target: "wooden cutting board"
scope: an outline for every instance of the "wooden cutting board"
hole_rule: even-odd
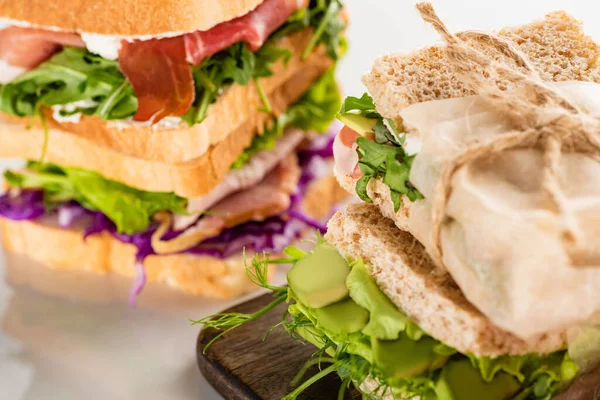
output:
[[[218,334],[216,330],[209,329],[201,331],[197,344],[197,356],[200,369],[209,383],[227,400],[279,400],[294,389],[289,385],[298,372],[315,351],[315,347],[294,340],[280,328],[275,330],[263,341],[265,334],[274,326],[280,322],[286,305],[282,304],[266,315],[231,332],[215,343],[203,354],[206,344]],[[568,392],[557,396],[555,400],[600,400],[600,369],[580,378]],[[337,376],[330,375],[307,389],[299,399],[306,400],[323,400],[336,399],[341,382]],[[224,311],[230,312],[253,313],[270,303],[273,298],[269,295],[265,295]],[[349,390],[345,398],[351,400],[361,400],[361,395],[355,390]],[[317,366],[307,371],[306,378],[318,372]]]
[[[300,369],[316,350],[314,346],[296,341],[280,328],[276,329],[263,341],[265,334],[280,321],[287,305],[282,304],[268,314],[257,320],[242,326],[226,335],[203,352],[205,345],[219,333],[212,329],[201,330],[197,344],[197,355],[199,368],[209,383],[227,400],[279,400],[294,389],[289,385]],[[336,399],[342,381],[335,375],[330,375],[309,388],[299,398],[305,400],[318,400]],[[262,308],[273,300],[270,295],[265,295],[229,309],[224,312],[252,313]],[[345,399],[358,400],[362,398],[356,390],[349,390]],[[305,376],[306,379],[318,372],[318,367],[309,370]]]

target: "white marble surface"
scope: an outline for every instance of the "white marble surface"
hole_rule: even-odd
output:
[[[172,295],[158,288],[151,288],[141,297],[137,308],[131,308],[124,302],[128,283],[115,279],[88,281],[85,277],[52,273],[20,259],[11,259],[0,265],[0,273],[18,284],[13,288],[2,279],[0,285],[0,398],[9,400],[134,399],[212,400],[219,398],[200,376],[195,363],[195,343],[199,328],[190,326],[187,318],[199,318],[228,306],[232,302],[217,302]],[[377,55],[391,51],[405,51],[434,42],[437,38],[430,28],[419,20],[411,0],[346,0],[352,21],[349,36],[351,46],[348,56],[341,66],[339,77],[347,94],[360,94],[364,91],[359,78]],[[600,39],[600,24],[595,23],[600,10],[600,3],[589,0],[436,0],[438,11],[452,29],[486,29],[525,22],[554,9],[566,9],[587,22],[586,31]],[[67,300],[51,293],[78,293]],[[33,286],[51,294],[39,294],[25,286]],[[6,168],[10,163],[0,161],[0,169]]]

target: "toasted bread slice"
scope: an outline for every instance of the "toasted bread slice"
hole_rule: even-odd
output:
[[[421,102],[473,95],[458,79],[446,59],[443,45],[436,45],[407,54],[392,54],[386,55],[375,61],[373,69],[362,78],[373,98],[382,116],[393,119],[401,127],[400,111],[412,104]],[[500,36],[511,40],[531,61],[543,79],[550,81],[574,80],[600,82],[600,64],[598,60],[600,48],[590,37],[585,35],[580,21],[563,12],[552,12],[543,19],[518,27],[504,29],[498,32]],[[411,204],[410,200],[404,196],[399,211],[395,213],[388,187],[380,181],[371,180],[368,187],[368,193],[383,215],[394,220],[399,229],[407,230]],[[337,174],[337,178],[342,186],[351,193],[355,193],[356,178]],[[493,54],[485,47],[484,52],[499,59],[501,55]],[[510,87],[506,82],[499,82],[504,87]]]
[[[423,247],[413,236],[406,232],[399,231],[391,220],[381,215],[376,206],[364,203],[349,205],[330,220],[325,239],[332,244],[346,257],[352,259],[361,258],[368,267],[374,279],[383,292],[410,318],[432,337],[456,349],[463,354],[472,354],[479,356],[521,355],[531,353],[547,354],[567,347],[566,333],[549,333],[524,340],[495,326],[467,300],[449,275],[437,273],[435,266]]]
[[[87,271],[99,274],[115,273],[128,277],[133,277],[136,251],[135,246],[121,242],[106,232],[83,239],[83,227],[75,226],[69,229],[58,227],[56,217],[44,217],[34,221],[14,221],[0,218],[0,230],[4,247],[10,253],[26,255],[30,258],[54,269]],[[144,262],[149,282],[158,282],[188,294],[219,298],[233,298],[257,288],[247,277],[242,253],[224,260],[207,256],[200,256],[187,254],[165,255],[155,255],[147,257]],[[341,193],[335,180],[330,177],[325,177],[311,183],[308,187],[303,207],[307,213],[315,218],[321,218],[325,208],[329,214],[335,205],[344,199],[346,193]],[[316,198],[320,199],[319,205],[313,202]]]
[[[40,26],[53,27],[60,30],[120,36],[147,36],[170,35],[198,30],[207,30],[218,24],[246,14],[264,2],[264,0],[125,0],[113,3],[100,0],[61,0],[60,4],[44,0],[29,0],[25,1],[0,0],[0,17]]]

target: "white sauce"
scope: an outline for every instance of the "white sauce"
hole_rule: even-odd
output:
[[[79,101],[62,105],[56,105],[52,107],[53,113],[53,117],[57,122],[66,123],[79,123],[81,118],[81,113],[65,116],[61,115],[61,111],[72,112],[78,109],[92,108],[97,106],[97,103],[91,100],[83,100]]]
[[[107,121],[107,125],[114,128],[119,129],[126,129],[140,127],[147,127],[152,126],[153,130],[166,129],[173,129],[179,127],[183,122],[182,118],[178,117],[168,116],[163,119],[157,123],[154,124],[150,121],[139,122],[141,121],[135,121],[131,118],[123,120],[115,120]]]
[[[96,34],[82,33],[80,36],[86,45],[87,49],[91,52],[96,54],[106,59],[113,60],[117,60],[121,46],[121,40],[119,37]]]
[[[4,60],[0,60],[0,84],[5,84],[10,82],[25,72],[26,72],[26,69],[9,65]]]

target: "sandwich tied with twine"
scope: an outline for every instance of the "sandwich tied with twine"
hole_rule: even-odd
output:
[[[542,149],[544,158],[542,190],[563,222],[562,239],[574,259],[589,243],[585,243],[585,237],[573,215],[558,177],[562,152],[575,152],[586,153],[600,161],[600,121],[598,116],[572,102],[562,94],[558,88],[549,85],[542,80],[527,58],[508,41],[494,34],[470,31],[462,33],[459,37],[451,33],[435,12],[431,3],[419,3],[417,7],[423,19],[434,27],[446,43],[448,59],[457,72],[457,77],[468,87],[475,91],[494,111],[503,115],[511,122],[513,129],[484,143],[475,143],[467,148],[445,167],[436,188],[433,201],[432,230],[435,246],[435,259],[442,266],[441,228],[446,214],[446,209],[452,186],[452,177],[461,167],[479,159],[514,149],[538,147]],[[465,39],[471,39],[479,43],[495,48],[518,66],[525,69],[525,73],[507,63],[502,63],[490,58],[471,46]],[[505,79],[523,89],[518,91],[502,91],[495,82],[499,79]],[[476,64],[487,72],[488,78],[473,72]]]
[[[410,207],[409,230],[425,247],[440,269],[449,273],[471,303],[475,304],[497,325],[524,338],[537,334],[589,323],[600,323],[600,217],[600,85],[592,82],[546,82],[540,77],[532,63],[508,40],[493,34],[478,32],[451,33],[437,15],[430,3],[419,3],[417,7],[423,18],[439,32],[446,45],[447,61],[456,72],[456,78],[474,92],[474,96],[413,104],[400,112],[404,126],[409,133],[417,133],[424,145],[411,166],[410,181],[425,197]]]

